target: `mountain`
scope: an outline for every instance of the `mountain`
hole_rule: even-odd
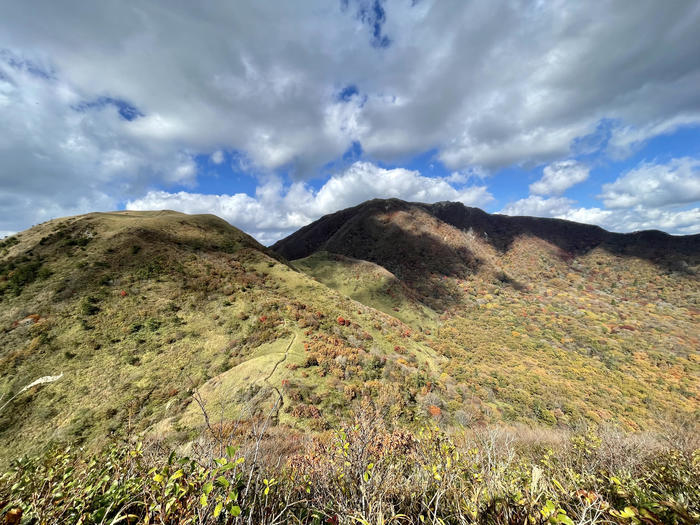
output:
[[[116,437],[134,436],[174,446],[187,446],[205,427],[220,432],[233,422],[270,414],[280,428],[319,431],[335,427],[362,401],[370,400],[390,424],[413,429],[432,419],[444,426],[497,422],[566,427],[582,422],[613,422],[627,429],[657,428],[671,417],[697,418],[700,389],[698,385],[698,236],[678,238],[655,232],[624,236],[564,221],[494,216],[452,203],[428,205],[376,200],[320,219],[269,249],[219,218],[166,211],[98,213],[53,220],[1,241],[0,248],[0,463],[56,444],[77,443],[94,449]]]
[[[582,254],[601,246],[612,253],[638,256],[648,258],[661,257],[669,250],[677,254],[698,257],[700,253],[700,234],[685,236],[673,236],[657,230],[644,231],[625,234],[609,232],[597,226],[559,219],[489,214],[480,209],[466,206],[457,202],[440,202],[433,204],[411,203],[396,199],[374,199],[353,207],[327,215],[274,244],[271,248],[291,260],[307,256],[322,249],[334,251],[343,246],[348,250],[357,251],[365,248],[366,244],[343,244],[356,236],[364,238],[385,230],[387,225],[393,228],[401,228],[403,234],[420,234],[440,237],[440,228],[447,226],[462,230],[470,230],[477,235],[482,236],[495,248],[502,252],[508,250],[516,238],[525,235],[539,238],[557,246],[564,251],[576,254]],[[410,217],[409,222],[418,220],[419,224],[408,224],[405,217]],[[377,228],[372,222],[385,225]],[[394,230],[390,234],[399,233]]]
[[[672,236],[659,231],[645,231],[628,234],[610,233],[597,226],[556,219],[506,216],[489,213],[454,202],[441,202],[434,204],[410,203],[395,199],[375,199],[321,218],[273,245],[272,249],[289,260],[300,259],[321,250],[379,264],[424,295],[426,299],[440,307],[445,291],[434,278],[450,277],[463,278],[485,269],[502,275],[500,260],[522,239],[544,242],[561,260],[570,260],[598,250],[613,255],[648,260],[660,267],[672,270],[683,270],[700,264],[700,235],[686,236]]]
[[[417,410],[415,400],[395,401],[410,394],[399,392],[396,381],[388,378],[385,388],[381,381],[399,338],[408,328],[401,321],[346,297],[285,264],[280,257],[225,221],[210,215],[187,215],[171,211],[127,212],[97,213],[49,221],[4,240],[0,246],[0,464],[23,453],[35,453],[53,444],[76,443],[95,448],[118,436],[138,435],[165,442],[185,443],[199,434],[205,422],[202,407],[211,415],[212,424],[251,418],[274,409],[278,424],[321,430],[337,422],[362,395],[383,390],[384,402],[398,406],[404,420],[411,421]],[[420,386],[438,373],[438,355],[416,339],[401,344],[409,369],[421,372]]]
[[[599,422],[620,421],[632,428],[644,428],[664,420],[671,410],[697,414],[700,398],[698,347],[700,235],[678,237],[655,231],[618,234],[593,226],[561,220],[493,215],[455,203],[422,204],[391,200],[375,200],[323,217],[273,245],[272,249],[314,278],[373,307],[394,315],[427,336],[427,344],[448,360],[438,392],[460,391],[456,402],[439,405],[450,413],[469,420],[488,414],[505,420],[533,419],[550,424],[570,424],[581,418]],[[383,268],[385,276],[362,270],[360,264]]]

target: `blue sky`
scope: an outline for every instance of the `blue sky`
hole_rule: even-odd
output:
[[[663,4],[655,1],[581,3],[557,2],[354,0],[274,4],[216,1],[201,5],[183,2],[66,2],[6,3],[0,23],[0,130],[0,237],[54,217],[110,209],[175,209],[191,213],[215,213],[268,244],[321,216],[377,196],[419,201],[454,200],[492,212],[556,217],[598,224],[615,232],[654,228],[677,234],[700,233],[700,41],[700,4],[689,0]]]

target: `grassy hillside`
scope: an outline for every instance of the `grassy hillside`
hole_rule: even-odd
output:
[[[600,228],[563,221],[499,217],[455,204],[420,205],[393,200],[373,201],[323,218],[274,245],[283,254],[303,253],[318,247],[324,249],[292,263],[318,280],[365,303],[400,317],[418,333],[428,334],[424,343],[443,357],[440,380],[430,385],[427,401],[436,407],[432,410],[451,421],[534,421],[547,425],[574,425],[578,422],[616,422],[629,429],[642,429],[662,424],[668,417],[685,417],[697,421],[700,407],[700,332],[698,328],[700,249],[697,236],[673,238],[655,231],[629,235],[610,234]],[[415,315],[416,308],[435,312],[436,327]]]
[[[699,515],[697,436],[700,404],[697,259],[691,252],[665,252],[657,258],[635,245],[627,254],[604,244],[568,252],[559,243],[527,233],[494,245],[484,233],[447,224],[420,208],[345,219],[343,233],[325,247],[348,248],[362,258],[320,250],[290,263],[217,217],[164,212],[99,213],[50,221],[0,243],[0,467],[8,472],[0,478],[0,520],[24,515],[24,522],[185,522],[330,523],[587,523],[595,520],[618,523],[693,523]]]
[[[35,386],[17,396],[0,413],[0,462],[57,443],[99,444],[115,436],[142,433],[181,444],[196,436],[204,423],[201,409],[192,397],[198,391],[206,407],[220,418],[249,417],[281,400],[278,420],[302,427],[323,428],[340,417],[362,391],[374,391],[369,381],[379,379],[404,329],[402,323],[341,295],[284,264],[254,240],[214,216],[186,216],[174,212],[118,212],[61,219],[42,224],[5,241],[0,266],[0,391],[1,405],[39,377],[63,375],[57,381]],[[404,345],[406,354],[427,378],[435,373],[437,358],[433,350],[415,342]],[[410,406],[406,418],[414,418]]]
[[[293,261],[293,266],[322,283],[348,297],[385,313],[422,330],[434,329],[438,314],[420,301],[420,297],[404,283],[386,269],[376,264],[322,251],[305,258]]]
[[[395,274],[374,263],[320,251],[290,266],[246,235],[214,216],[189,216],[173,212],[124,212],[81,216],[48,222],[4,241],[0,263],[0,406],[0,462],[59,443],[80,443],[94,447],[118,436],[141,435],[177,446],[191,443],[205,425],[202,407],[220,428],[270,412],[282,427],[319,431],[338,426],[360,400],[370,399],[388,420],[413,429],[431,420],[446,426],[500,422],[556,426],[614,422],[627,429],[656,428],[673,416],[698,420],[698,285],[692,264],[675,271],[643,258],[617,255],[600,248],[579,255],[563,254],[559,246],[531,236],[516,238],[503,253],[480,236],[440,223],[436,231],[421,211],[381,218],[391,240],[408,228],[430,250],[438,229],[444,252],[457,253],[448,261],[431,262]],[[43,376],[61,376],[55,381],[21,389]],[[394,245],[393,250],[410,254],[411,246]],[[416,279],[427,268],[430,276],[422,283]],[[467,254],[474,265],[465,264],[460,254]],[[374,254],[390,251],[381,245]]]

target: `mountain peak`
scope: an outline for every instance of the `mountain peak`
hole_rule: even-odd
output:
[[[687,269],[696,266],[700,257],[700,235],[679,237],[656,231],[645,231],[626,234],[608,232],[598,226],[551,218],[517,217],[488,213],[480,209],[466,206],[458,202],[439,202],[434,204],[412,203],[396,199],[374,199],[323,217],[273,245],[272,249],[289,260],[300,259],[320,251],[330,252],[381,265],[417,291],[426,301],[444,308],[445,302],[433,298],[443,296],[441,276],[464,278],[472,273],[486,271],[495,276],[503,276],[502,262],[519,240],[530,240],[534,250],[544,250],[567,262],[598,248],[615,256],[634,257],[647,260],[669,269]]]
[[[460,202],[442,201],[432,204],[408,202],[393,198],[389,199],[372,199],[356,206],[327,215],[274,244],[271,249],[290,259],[305,257],[319,249],[327,249],[326,244],[332,241],[339,241],[338,236],[348,229],[348,224],[359,224],[364,218],[390,212],[405,211],[421,211],[442,222],[459,230],[477,233],[496,249],[502,252],[507,251],[515,238],[525,235],[539,238],[556,245],[564,251],[575,253],[583,253],[600,246],[613,253],[638,256],[643,258],[660,259],[668,252],[691,256],[700,255],[700,234],[687,236],[673,236],[657,230],[649,230],[630,233],[612,233],[598,226],[561,219],[490,214],[478,208],[466,206]]]

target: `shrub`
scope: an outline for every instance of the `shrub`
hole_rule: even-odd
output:
[[[101,310],[97,305],[99,301],[98,297],[92,296],[86,296],[81,303],[81,314],[90,316],[95,315]]]
[[[200,439],[188,458],[158,445],[115,444],[90,457],[78,449],[50,450],[42,457],[17,459],[0,479],[0,521],[21,514],[26,523],[297,523],[494,524],[527,523],[538,524],[607,523],[692,524],[700,519],[700,451],[691,437],[669,440],[603,431],[569,435],[547,431],[512,430],[490,427],[450,435],[430,425],[415,433],[391,428],[382,412],[364,400],[349,425],[305,440],[289,439],[289,429],[268,426],[262,420],[213,428],[209,439]],[[290,411],[318,426],[321,415],[315,406],[301,403]],[[71,430],[79,434],[90,414],[85,412],[72,422]]]

